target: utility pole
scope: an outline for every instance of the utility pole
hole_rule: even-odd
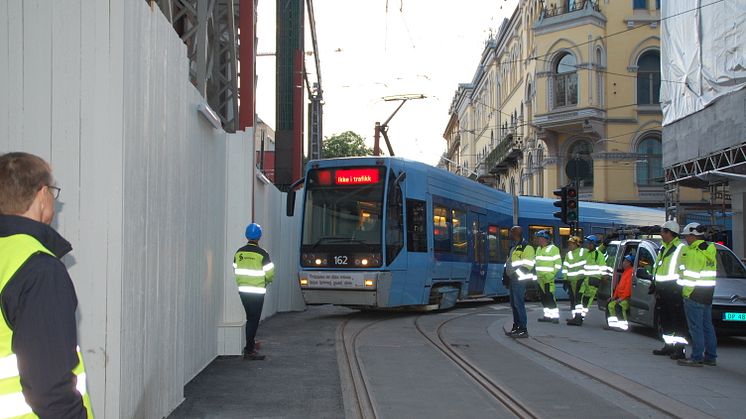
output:
[[[408,100],[423,99],[427,97],[419,93],[419,95],[401,95],[382,98],[386,101],[402,101],[395,110],[383,124],[379,122],[375,122],[374,141],[374,147],[373,152],[374,156],[380,156],[381,152],[380,147],[380,136],[383,135],[390,156],[394,156],[394,152],[390,140],[387,135],[388,129],[388,124]]]

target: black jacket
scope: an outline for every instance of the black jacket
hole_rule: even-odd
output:
[[[0,295],[0,307],[3,317],[13,332],[12,348],[17,357],[24,396],[36,414],[42,418],[86,418],[86,412],[80,394],[75,390],[76,380],[72,371],[78,364],[76,348],[77,342],[76,317],[77,300],[73,284],[64,265],[59,259],[72,250],[71,244],[49,226],[24,217],[0,215],[0,237],[18,234],[26,234],[35,238],[58,258],[42,253],[31,256],[9,281]]]

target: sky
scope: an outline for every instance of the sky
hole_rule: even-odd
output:
[[[396,155],[436,165],[446,146],[443,135],[449,116],[448,111],[458,84],[471,82],[491,30],[495,33],[504,18],[509,18],[516,6],[518,0],[462,0],[458,2],[442,0],[387,0],[378,0],[315,0],[314,4],[324,101],[324,137],[350,130],[362,135],[372,148],[375,121],[384,122],[398,106],[398,102],[385,102],[382,97],[406,94],[424,94],[427,98],[408,102],[389,124],[389,137]],[[257,114],[271,127],[275,128],[275,58],[261,55],[257,60]],[[275,1],[259,0],[257,12],[258,52],[271,54],[275,49]],[[306,54],[306,64],[312,84],[315,80],[314,56]],[[306,52],[312,51],[311,36],[306,35]],[[381,148],[386,149],[382,139]]]

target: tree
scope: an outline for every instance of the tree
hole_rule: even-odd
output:
[[[333,135],[325,138],[322,144],[322,154],[323,158],[347,157],[358,156],[371,156],[373,151],[365,145],[364,138],[358,134],[352,131],[347,131],[342,133]]]

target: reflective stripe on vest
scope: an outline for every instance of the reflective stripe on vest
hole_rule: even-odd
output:
[[[13,331],[4,319],[0,323],[0,419],[37,418],[26,401],[22,391],[16,353],[12,352]],[[29,258],[38,253],[46,253],[54,257],[53,253],[31,236],[23,234],[0,238],[0,289],[0,293],[10,280]],[[77,383],[76,387],[81,395],[89,418],[93,418],[89,397],[86,393],[86,375],[81,355],[78,348],[79,363],[72,372],[76,375]]]
[[[661,254],[661,260],[658,261],[655,279],[656,282],[662,282],[675,281],[679,279],[679,275],[677,271],[679,260],[679,256],[682,250],[685,246],[683,243],[679,242],[670,258],[666,258],[664,253]],[[667,266],[667,272],[658,272],[659,268],[664,270]]]

